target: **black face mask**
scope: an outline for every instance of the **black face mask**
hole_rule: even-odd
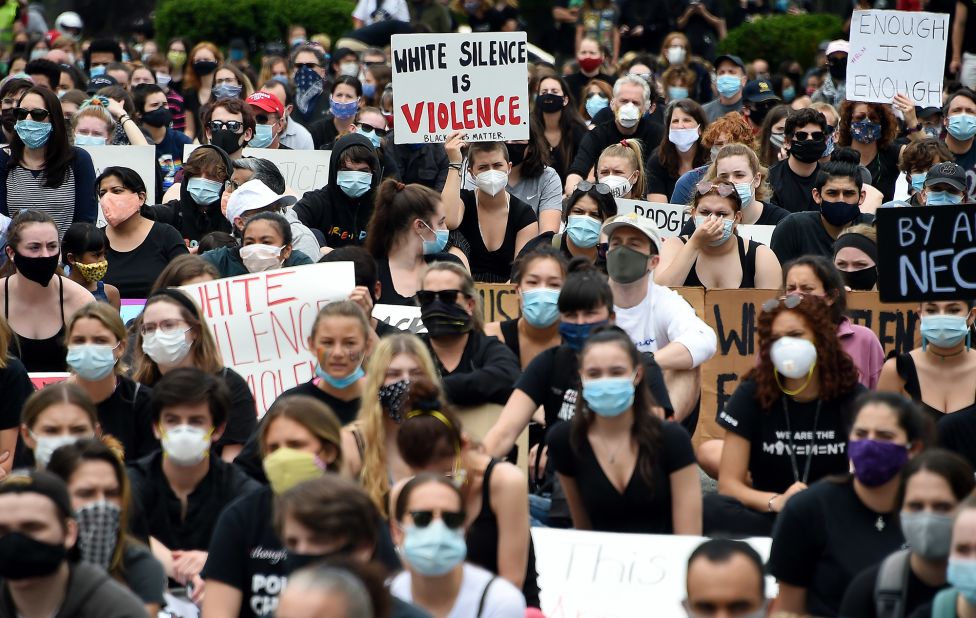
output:
[[[401,380],[391,384],[381,386],[378,391],[379,401],[389,417],[394,421],[398,423],[402,422],[402,407],[405,396],[409,388],[410,384],[410,380]]]
[[[564,102],[564,98],[559,95],[551,93],[537,95],[536,103],[544,113],[552,113],[560,111],[562,109]]]
[[[211,144],[220,148],[227,154],[231,154],[241,149],[242,134],[235,133],[227,129],[221,129],[212,131],[210,141]]]
[[[14,127],[16,120],[14,113],[14,108],[0,111],[0,122],[5,131],[12,134],[14,131]]]
[[[142,116],[142,120],[144,124],[155,127],[168,127],[172,120],[172,114],[170,110],[164,106],[149,112],[145,112]]]
[[[772,108],[766,104],[759,104],[758,108],[749,108],[749,118],[755,126],[761,126],[766,116]]]
[[[521,164],[524,161],[527,144],[506,144],[507,149],[509,154],[510,162],[513,166]]]
[[[877,267],[873,266],[864,269],[853,271],[839,271],[846,286],[855,291],[871,291],[877,283],[878,277]]]
[[[826,148],[826,139],[814,140],[794,141],[788,153],[802,163],[812,163],[817,161],[822,158]]]
[[[19,254],[15,250],[14,255],[14,263],[19,274],[29,280],[35,282],[44,287],[48,286],[57,269],[59,261],[59,256],[55,255],[47,257],[30,257]]]
[[[192,65],[194,72],[199,76],[209,75],[215,72],[218,66],[218,63],[214,61],[195,61]]]
[[[846,81],[847,59],[845,56],[842,60],[833,60],[828,63],[828,69],[831,76],[834,81]]]
[[[18,580],[48,576],[55,572],[65,560],[67,551],[62,544],[49,544],[32,538],[18,532],[12,532],[0,537],[0,577],[10,580]]]
[[[439,300],[435,300],[421,307],[421,316],[423,323],[431,337],[452,336],[460,335],[469,332],[472,328],[472,317],[463,308],[456,304],[448,304]]]
[[[328,560],[346,557],[354,548],[351,545],[347,545],[333,552],[324,554],[302,554],[294,553],[289,551],[285,560],[285,573],[289,575],[300,569]]]

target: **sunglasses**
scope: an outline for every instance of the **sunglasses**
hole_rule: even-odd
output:
[[[456,512],[442,511],[440,517],[449,529],[455,530],[461,527],[464,522],[464,514],[461,512]],[[425,528],[430,525],[434,518],[434,512],[429,510],[423,510],[419,511],[409,511],[415,526],[419,528]]]
[[[770,299],[766,301],[762,304],[762,310],[765,312],[771,312],[776,310],[781,305],[788,309],[794,309],[801,303],[804,297],[802,295],[793,293],[782,297]]]
[[[443,304],[455,304],[459,294],[466,298],[470,296],[459,290],[451,289],[437,291],[421,290],[417,292],[416,296],[421,306],[427,305],[439,299]]]
[[[577,185],[576,190],[583,192],[589,192],[590,190],[594,190],[601,195],[608,195],[612,194],[611,188],[607,185],[603,183],[592,183],[582,179]]]
[[[810,140],[817,141],[826,139],[827,134],[825,132],[821,131],[808,132],[804,131],[796,131],[794,134],[794,141],[806,141]]]
[[[217,131],[226,129],[234,133],[242,133],[245,124],[241,121],[228,121],[212,120],[209,124],[210,129],[213,131]]]
[[[42,121],[48,118],[50,114],[48,110],[40,108],[29,109],[18,107],[14,109],[14,116],[16,120],[25,120],[29,115],[33,121]]]
[[[308,68],[315,69],[320,67],[320,64],[316,62],[317,63],[296,63],[295,68],[299,70],[304,68]]]
[[[699,182],[696,186],[696,190],[700,195],[704,195],[714,190],[722,197],[727,197],[737,192],[733,184],[727,183],[713,183],[707,180]]]
[[[388,130],[384,129],[380,129],[366,123],[359,122],[361,123],[356,123],[356,126],[360,129],[365,132],[371,132],[382,138],[387,136]]]

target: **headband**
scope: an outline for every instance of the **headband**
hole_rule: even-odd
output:
[[[872,241],[867,237],[861,234],[854,232],[848,232],[838,237],[833,244],[833,253],[835,257],[839,250],[848,247],[852,247],[861,250],[871,258],[876,264],[878,260],[876,243]]]
[[[152,299],[160,297],[165,297],[177,303],[187,310],[192,316],[197,317],[200,311],[187,294],[174,288],[163,288],[151,294],[146,300],[147,306]]]

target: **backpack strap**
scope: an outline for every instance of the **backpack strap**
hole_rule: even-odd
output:
[[[881,563],[875,583],[874,596],[877,618],[904,618],[906,605],[908,575],[910,568],[910,558],[911,550],[903,549],[888,556]]]
[[[486,585],[482,593],[479,603],[476,615],[477,618],[481,618],[486,602],[488,592],[492,584],[497,578],[494,574]]]
[[[932,609],[932,618],[956,618],[956,602],[958,591],[954,588],[948,588],[937,593],[934,599]]]

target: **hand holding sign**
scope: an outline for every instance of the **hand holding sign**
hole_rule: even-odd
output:
[[[463,138],[464,137],[461,131],[450,133],[444,146],[450,164],[461,164],[463,160],[461,149],[467,145]]]

